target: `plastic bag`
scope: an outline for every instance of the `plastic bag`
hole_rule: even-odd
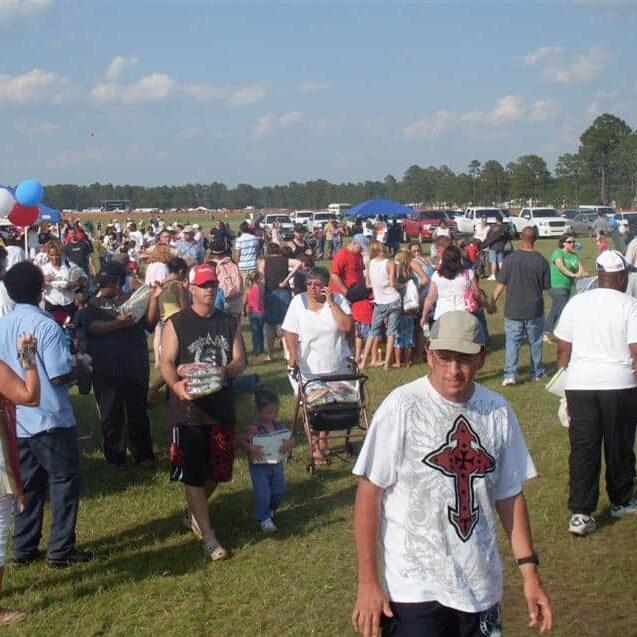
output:
[[[131,314],[136,322],[138,321],[146,314],[150,300],[152,290],[149,285],[144,284],[133,293],[119,308],[120,314],[124,315]]]
[[[224,382],[221,369],[215,365],[207,363],[194,363],[178,365],[177,372],[179,376],[186,379],[186,388],[190,396],[198,398],[209,395],[218,391],[224,386]]]
[[[412,279],[409,279],[406,286],[403,298],[403,311],[408,312],[413,311],[418,309],[420,304],[418,289],[415,283]]]

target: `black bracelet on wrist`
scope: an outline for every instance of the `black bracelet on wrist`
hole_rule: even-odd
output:
[[[534,553],[534,554],[516,560],[517,565],[520,566],[527,564],[535,564],[536,566],[540,564],[539,556]]]

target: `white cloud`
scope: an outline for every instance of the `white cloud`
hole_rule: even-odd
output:
[[[455,121],[456,117],[453,112],[446,110],[440,110],[429,118],[423,118],[411,125],[404,128],[403,132],[406,137],[410,139],[433,139],[437,137]]]
[[[522,98],[516,95],[508,95],[499,99],[494,110],[489,117],[489,121],[494,125],[501,125],[517,121],[523,118],[526,110]]]
[[[599,75],[605,68],[612,56],[606,48],[601,46],[593,46],[589,50],[570,61],[562,60],[553,62],[546,67],[542,74],[542,78],[549,82],[561,85],[569,85],[591,81]]]
[[[553,119],[557,113],[557,105],[555,101],[549,98],[538,100],[531,105],[529,111],[529,121],[537,123],[544,123]]]
[[[585,116],[589,119],[593,119],[602,113],[602,109],[598,101],[591,101],[587,106],[585,112]]]
[[[127,57],[121,56],[116,56],[110,64],[106,72],[106,79],[110,82],[115,82],[125,69],[135,66],[138,62],[137,56],[131,56]]]
[[[279,119],[279,123],[282,128],[286,128],[292,124],[297,123],[301,121],[303,117],[303,113],[300,111],[294,111],[289,113],[283,114]]]
[[[89,162],[93,163],[105,161],[108,157],[106,150],[102,148],[96,148],[92,149],[75,151],[64,151],[51,158],[50,165],[56,168],[70,168],[83,165]]]
[[[40,122],[29,122],[21,121],[16,124],[16,127],[19,132],[27,136],[37,136],[51,134],[55,133],[61,130],[61,126],[53,122],[46,121]]]
[[[51,6],[51,0],[0,0],[0,23],[9,22],[15,19],[27,17],[47,9]]]
[[[263,138],[267,136],[271,133],[274,128],[275,123],[273,114],[270,112],[258,118],[255,133],[256,138]]]
[[[56,101],[61,101],[67,93],[68,79],[50,72],[35,68],[21,75],[13,76],[6,74],[0,74],[0,102],[11,102],[19,104],[28,104],[52,99]]]
[[[557,46],[544,46],[537,49],[531,53],[523,57],[521,61],[525,65],[535,65],[547,59],[553,58],[560,55],[564,52],[564,48]]]
[[[161,101],[169,97],[175,86],[175,82],[170,76],[160,73],[155,73],[144,77],[135,83],[130,85],[122,85],[114,83],[105,83],[96,85],[91,91],[91,98],[98,102],[117,102],[126,104]]]
[[[227,99],[231,94],[231,88],[212,84],[195,84],[191,85],[183,85],[178,88],[183,93],[191,97],[198,102],[206,102],[221,101]]]
[[[193,127],[184,130],[179,133],[179,137],[187,140],[194,139],[200,137],[206,133],[206,130],[203,128],[197,127]]]
[[[339,128],[345,119],[343,112],[335,114],[318,120],[313,125],[313,133],[318,137],[325,137],[335,130]]]
[[[307,81],[300,84],[297,89],[297,94],[310,94],[328,90],[333,86],[332,82],[326,81]]]
[[[255,84],[234,90],[229,97],[227,101],[230,106],[235,107],[240,107],[245,106],[262,101],[265,98],[267,91],[266,87],[262,84]]]

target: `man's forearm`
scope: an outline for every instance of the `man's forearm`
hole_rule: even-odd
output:
[[[361,478],[358,485],[354,514],[354,531],[358,565],[358,574],[359,588],[367,584],[379,585],[377,561],[377,543],[380,518],[380,503],[382,495],[382,491],[365,478]]]
[[[341,278],[338,274],[332,273],[331,275],[331,279],[334,284],[338,287],[341,293],[345,295],[347,292],[347,288]]]

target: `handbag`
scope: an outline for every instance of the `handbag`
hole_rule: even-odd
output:
[[[410,312],[418,309],[420,305],[420,301],[419,296],[418,289],[415,283],[412,279],[409,279],[406,284],[406,285],[403,297],[403,310],[406,312]]]
[[[471,286],[471,280],[469,276],[468,270],[465,270],[465,279],[464,302],[464,306],[465,311],[473,314],[479,310],[480,306],[479,302],[476,296],[475,292]]]

